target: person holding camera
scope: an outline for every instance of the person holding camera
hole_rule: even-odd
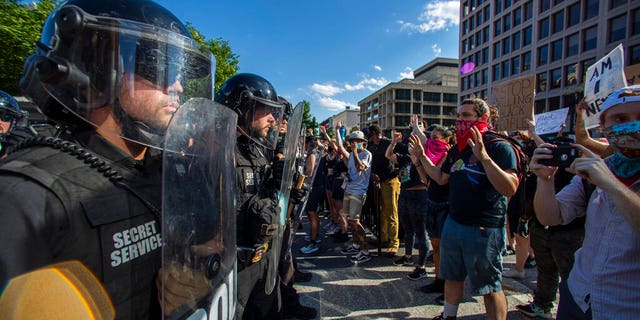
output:
[[[610,95],[601,106],[600,127],[604,135],[615,150],[613,155],[605,159],[581,145],[572,144],[582,155],[571,163],[566,170],[576,174],[569,184],[555,195],[554,178],[558,170],[557,164],[545,162],[554,158],[555,145],[546,143],[539,146],[534,152],[530,167],[537,177],[537,186],[534,201],[534,207],[538,220],[543,224],[549,226],[569,224],[575,219],[586,215],[585,235],[583,246],[575,254],[575,261],[569,276],[560,283],[560,299],[556,319],[634,319],[640,311],[640,254],[640,144],[638,138],[640,131],[640,86],[632,86],[619,89]],[[589,184],[596,186],[594,191],[589,191]]]

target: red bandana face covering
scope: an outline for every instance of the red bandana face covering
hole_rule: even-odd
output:
[[[445,156],[448,150],[447,147],[448,143],[444,141],[433,139],[428,139],[425,146],[425,152],[428,158],[436,165],[438,164],[441,159]]]
[[[456,120],[456,140],[459,151],[462,152],[466,147],[468,143],[467,140],[472,137],[471,130],[472,126],[476,126],[480,133],[483,134],[488,131],[488,124],[486,121],[468,120]]]

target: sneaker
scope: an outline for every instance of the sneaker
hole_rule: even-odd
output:
[[[553,317],[550,311],[550,310],[545,311],[537,306],[534,302],[530,302],[529,304],[519,305],[515,307],[518,311],[529,317],[536,318],[549,319],[553,319]]]
[[[300,252],[304,254],[308,254],[316,252],[319,250],[318,246],[315,244],[311,243],[305,246],[300,249]]]
[[[358,248],[356,248],[352,245],[351,245],[347,247],[342,249],[341,252],[343,254],[356,254],[360,252],[360,249]]]
[[[404,255],[401,256],[393,261],[394,265],[400,265],[409,266],[413,266],[414,262],[413,261],[413,257],[408,258]]]
[[[330,229],[334,224],[333,221],[330,220],[322,224],[322,228],[326,230]]]
[[[503,272],[503,277],[513,278],[517,279],[521,279],[525,278],[525,272],[524,270],[520,271],[518,271],[514,268],[511,269]]]
[[[411,280],[419,280],[427,277],[428,276],[425,268],[416,267],[413,272],[408,275],[407,277]]]
[[[536,267],[536,263],[534,258],[530,256],[529,256],[526,261],[524,267],[524,268],[529,269],[534,268]]]
[[[444,294],[442,294],[440,295],[433,300],[439,305],[444,305],[445,303],[445,299]],[[456,317],[452,318],[455,319],[455,318]],[[449,319],[448,317],[447,319]]]
[[[310,235],[306,235],[304,238],[305,241],[309,242],[311,241],[311,237]],[[320,243],[322,240],[318,237],[317,236],[316,243]]]
[[[433,280],[433,282],[418,288],[421,292],[429,294],[434,293],[444,293],[444,280],[437,278],[436,277],[434,282]]]
[[[296,269],[294,272],[294,282],[307,282],[311,281],[312,277],[312,273],[308,272],[303,272]]]
[[[391,247],[386,250],[383,255],[386,257],[390,258],[394,258],[396,256],[398,249],[399,248],[395,248]]]
[[[434,320],[456,320],[457,318],[458,317],[452,316],[451,316],[444,318],[443,313],[441,313],[441,314],[431,319]]]
[[[363,251],[359,251],[357,255],[351,257],[350,259],[353,263],[358,264],[364,263],[372,259],[369,253],[364,253]]]
[[[511,245],[507,245],[506,250],[501,254],[504,256],[514,255],[515,254],[515,250],[514,249]]]

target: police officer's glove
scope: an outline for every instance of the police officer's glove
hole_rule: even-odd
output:
[[[529,228],[528,226],[529,218],[523,217],[522,216],[519,220],[519,221],[516,232],[517,232],[517,234],[524,238],[528,238],[529,234]]]
[[[274,160],[274,162],[272,166],[272,172],[274,184],[275,189],[280,189],[282,182],[285,165],[285,163],[284,159],[277,159],[279,160]]]
[[[292,189],[290,195],[290,202],[295,205],[303,202],[305,199],[308,193],[308,189],[305,187],[303,187],[299,189]]]

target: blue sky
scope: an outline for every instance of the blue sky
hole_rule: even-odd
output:
[[[412,71],[439,56],[458,58],[459,1],[377,0],[309,0],[256,1],[244,0],[222,1],[182,0],[156,0],[183,21],[189,21],[208,38],[221,38],[228,40],[234,53],[239,55],[239,72],[249,72],[261,75],[273,84],[278,94],[295,104],[305,99],[311,103],[311,113],[320,122],[344,109],[346,105],[357,107],[358,102],[388,83],[412,76]]]

